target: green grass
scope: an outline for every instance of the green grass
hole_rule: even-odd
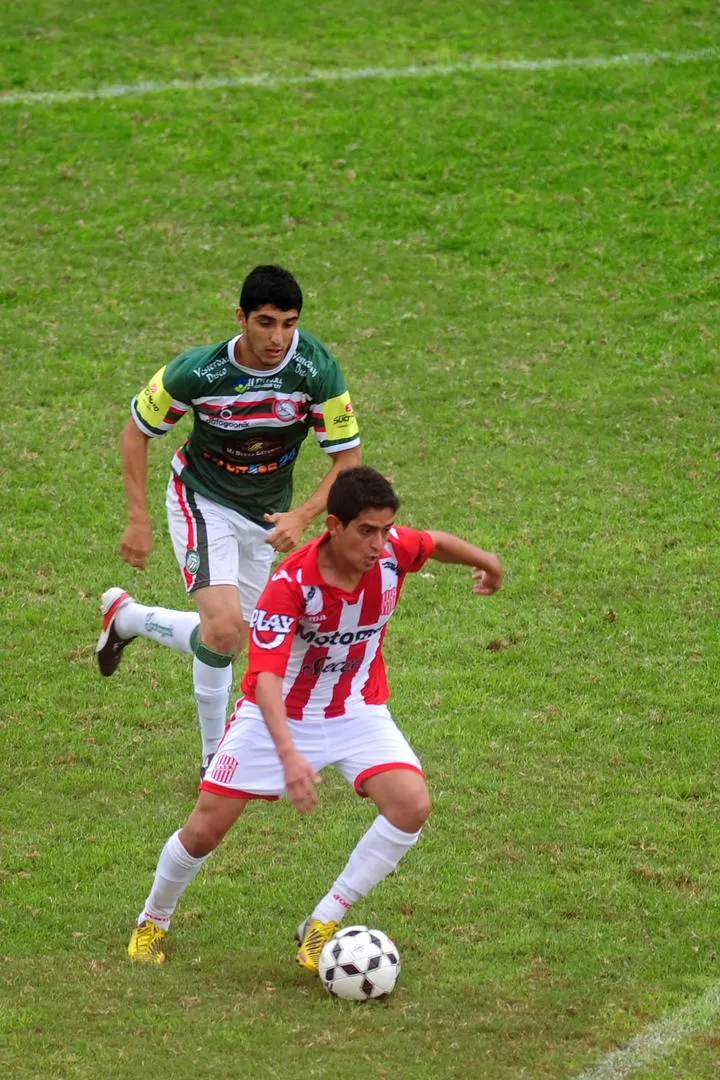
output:
[[[0,1067],[12,1080],[161,1077],[443,1076],[566,1080],[716,983],[718,928],[718,468],[717,59],[700,62],[185,92],[50,105],[0,104],[4,190],[0,222],[5,452],[0,468],[4,512],[0,546],[4,771],[0,785]],[[187,603],[164,530],[163,495],[171,446],[152,447],[150,484],[157,544],[147,573],[129,570],[115,554],[125,519],[117,442],[132,393],[177,351],[231,335],[238,288],[246,271],[261,260],[289,264],[307,291],[303,321],[341,360],[362,425],[365,459],[395,479],[406,523],[452,530],[502,555],[507,588],[491,600],[473,599],[465,573],[436,563],[407,585],[387,642],[394,714],[424,760],[435,808],[420,845],[352,915],[391,932],[404,957],[401,984],[386,1005],[364,1010],[332,1002],[292,964],[292,931],[335,875],[372,813],[328,775],[317,814],[302,821],[286,806],[252,808],[184,897],[172,929],[172,960],[163,971],[136,970],[125,961],[126,939],[164,841],[192,808],[199,746],[187,663],[168,651],[137,641],[113,680],[99,680],[93,662],[98,594],[111,583],[178,607]],[[645,3],[301,4],[283,0],[274,5],[97,5],[85,13],[62,3],[9,4],[3,14],[1,88],[34,92],[209,75],[292,74],[331,68],[700,49],[717,43],[717,6],[709,1]],[[717,1033],[701,1031],[637,1080],[712,1080],[720,1067]],[[298,464],[298,497],[310,491],[325,466],[311,445]]]

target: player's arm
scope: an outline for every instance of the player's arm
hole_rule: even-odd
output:
[[[305,528],[325,510],[328,492],[338,473],[343,469],[355,467],[361,464],[360,439],[357,419],[343,376],[336,362],[318,342],[320,354],[317,359],[323,370],[319,376],[311,380],[309,388],[312,400],[308,416],[320,448],[333,459],[328,472],[308,500],[287,513],[265,515],[265,520],[276,527],[265,538],[277,551],[288,552],[298,543]]]
[[[296,749],[289,729],[286,710],[282,694],[282,678],[274,672],[261,670],[257,675],[255,696],[283,767],[288,795],[293,805],[299,813],[304,814],[314,809],[318,802],[318,797],[315,788],[321,782],[321,778],[306,759]]]
[[[265,514],[265,520],[276,526],[265,539],[276,551],[287,552],[297,545],[305,529],[325,510],[328,492],[338,474],[341,470],[355,467],[361,464],[360,446],[349,449],[340,450],[332,454],[331,467],[314,492],[305,502],[285,513]]]
[[[140,430],[132,417],[127,423],[121,434],[122,472],[127,501],[128,523],[121,541],[119,551],[121,556],[129,565],[144,569],[152,546],[152,533],[146,495],[147,470],[149,437]]]
[[[121,435],[122,468],[128,509],[128,522],[119,550],[124,560],[133,566],[144,569],[152,546],[152,531],[146,496],[148,452],[148,444],[151,439],[163,436],[189,410],[191,397],[188,391],[187,377],[183,375],[183,354],[170,364],[160,369],[131,403],[131,416]]]
[[[473,591],[480,595],[491,595],[501,589],[503,573],[500,561],[495,554],[485,551],[452,534],[436,531],[428,531],[434,545],[431,557],[438,561],[469,566],[473,568]]]

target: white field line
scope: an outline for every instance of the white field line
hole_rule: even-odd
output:
[[[109,85],[95,89],[43,92],[21,91],[0,93],[0,105],[59,104],[83,100],[113,99],[157,93],[199,91],[218,89],[253,88],[275,89],[284,87],[336,82],[445,77],[460,73],[505,72],[531,72],[578,68],[606,68],[616,66],[637,66],[664,63],[680,64],[693,62],[716,61],[720,58],[720,47],[713,46],[693,51],[656,51],[604,56],[503,60],[475,60],[446,64],[413,65],[404,67],[369,67],[354,69],[336,69],[312,71],[301,75],[275,75],[267,74],[203,78],[192,80],[145,81],[134,84]]]
[[[709,1028],[720,1013],[720,984],[714,984],[703,996],[648,1028],[630,1041],[625,1047],[612,1052],[573,1080],[622,1080],[638,1070],[669,1055],[681,1041],[705,1029]]]

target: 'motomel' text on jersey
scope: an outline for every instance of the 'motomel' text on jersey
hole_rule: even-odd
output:
[[[262,594],[251,619],[248,669],[241,685],[246,698],[256,703],[257,673],[270,670],[283,679],[282,693],[290,719],[333,719],[359,703],[382,704],[389,694],[381,648],[387,623],[394,610],[406,573],[420,570],[435,548],[430,534],[403,527],[392,528],[381,557],[373,569],[365,574],[353,594],[325,583],[318,568],[318,550],[328,534],[303,546],[280,563]]]
[[[359,444],[358,426],[343,376],[334,358],[313,336],[298,328],[284,361],[270,371],[258,371],[239,365],[234,358],[237,337],[213,346],[188,350],[156,373],[132,402],[132,415],[140,430],[150,437],[160,437],[173,427],[189,409],[193,409],[194,426],[188,439],[173,457],[172,470],[189,487],[265,526],[263,514],[287,511],[291,503],[293,466],[301,445],[312,427],[322,449],[330,454]]]

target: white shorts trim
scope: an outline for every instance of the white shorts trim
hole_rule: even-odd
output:
[[[397,727],[385,705],[366,705],[355,709],[350,714],[328,721],[287,721],[294,745],[318,772],[330,765],[334,766],[359,793],[363,779],[390,767],[407,768],[422,773],[421,764],[406,738]],[[283,768],[259,707],[245,699],[241,699],[200,788],[232,797],[276,798],[286,794]]]
[[[238,587],[243,614],[248,620],[269,577],[275,553],[270,545],[264,542],[269,532],[236,511],[215,502],[189,488],[173,473],[167,486],[166,503],[169,533],[188,594],[209,585],[233,585]]]

